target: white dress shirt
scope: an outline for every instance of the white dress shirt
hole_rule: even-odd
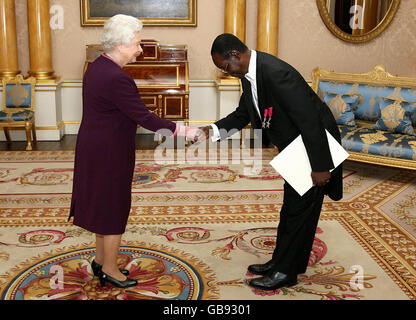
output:
[[[249,81],[251,85],[252,97],[253,103],[258,114],[261,120],[261,116],[260,111],[258,105],[258,96],[257,92],[256,73],[256,56],[257,54],[255,50],[251,50],[251,54],[249,63],[248,72],[244,77]],[[218,127],[214,124],[211,124],[213,131],[212,141],[214,142],[219,140],[220,139],[220,135]]]

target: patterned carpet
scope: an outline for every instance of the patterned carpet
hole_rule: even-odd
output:
[[[153,151],[138,151],[132,194],[132,210],[119,257],[119,266],[129,270],[131,277],[138,280],[138,286],[124,290],[111,287],[101,288],[90,267],[90,262],[94,257],[94,235],[67,222],[71,194],[74,153],[69,151],[0,152],[0,299],[12,300],[47,299],[73,300],[78,299],[176,299],[303,300],[335,299],[356,300],[416,300],[416,172],[347,162],[344,171],[344,199],[338,202],[325,200],[307,272],[299,277],[299,283],[292,287],[269,292],[252,289],[245,282],[253,276],[246,269],[249,264],[265,262],[269,259],[276,240],[276,227],[282,202],[282,180],[268,164],[273,155],[273,150],[265,150],[263,154],[262,169],[258,175],[248,175],[249,164],[226,161],[220,164],[176,163],[166,164],[153,162]]]

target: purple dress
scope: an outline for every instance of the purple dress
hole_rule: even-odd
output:
[[[138,124],[147,129],[154,131],[164,128],[168,129],[173,133],[177,127],[175,123],[161,118],[150,112],[141,99],[134,80],[126,74],[120,66],[105,56],[100,56],[88,67],[83,80],[83,115],[76,143],[73,188],[69,218],[74,217],[73,223],[91,232],[106,235],[124,233],[131,206],[131,189],[135,160],[135,137]]]

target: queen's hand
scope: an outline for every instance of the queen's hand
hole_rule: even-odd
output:
[[[204,133],[199,127],[195,126],[184,126],[180,124],[177,124],[176,130],[174,134],[174,136],[183,136],[189,139],[194,142],[201,141],[205,140],[205,135]]]

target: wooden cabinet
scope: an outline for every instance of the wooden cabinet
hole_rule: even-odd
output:
[[[189,83],[187,53],[187,47],[184,45],[161,45],[157,40],[142,40],[141,45],[143,49],[143,54],[136,59],[136,62],[128,64],[123,68],[135,81],[140,92],[141,98],[150,110],[159,116],[171,120],[182,120],[187,121],[189,118]],[[87,45],[86,60],[84,71],[88,68],[88,65],[96,59],[103,51],[101,45]]]

